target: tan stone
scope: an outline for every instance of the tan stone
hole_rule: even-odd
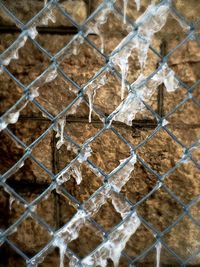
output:
[[[30,216],[23,220],[17,227],[17,231],[10,235],[9,238],[11,240],[23,251],[27,253],[35,253],[42,249],[47,243],[51,238],[51,236],[46,227],[37,222],[35,218]],[[37,206],[35,211],[39,216],[45,222],[54,228],[56,222],[54,212],[55,212],[54,207],[54,197],[52,193],[46,202],[44,198]],[[14,201],[11,207],[9,215],[9,224],[16,222],[24,212],[25,210],[24,206],[18,202]],[[25,193],[21,195],[30,201],[33,200],[38,196],[35,194],[27,194]]]
[[[158,183],[158,178],[138,160],[129,180],[122,189],[122,193],[134,204],[141,203],[137,208],[138,214],[159,231],[163,231],[179,218],[184,211],[180,203],[187,205],[199,195],[199,171],[195,163],[189,160],[167,175],[161,188],[148,197],[144,199]],[[161,175],[173,168],[183,155],[184,149],[171,138],[165,130],[161,130],[145,144],[140,144],[155,130],[156,124],[146,121],[153,118],[152,114],[147,111],[142,114],[137,114],[132,127],[120,124],[113,123],[113,127],[133,146],[138,146],[136,152],[145,162],[148,166]],[[81,165],[82,181],[78,186],[73,176],[59,188],[59,194],[54,192],[39,204],[36,211],[41,218],[54,229],[58,229],[69,221],[77,210],[77,205],[73,197],[81,204],[89,198],[103,183],[103,178],[96,176],[90,169],[90,165],[85,163]],[[65,73],[82,87],[107,61],[85,42],[79,48],[79,53],[66,57],[73,49],[69,49],[58,59]],[[119,165],[120,161],[130,155],[130,149],[113,131],[107,130],[91,143],[93,154],[88,158],[106,173],[110,172]],[[22,167],[7,180],[8,184],[29,201],[34,199],[46,189],[46,184],[51,182],[51,177],[31,159],[27,159]],[[190,99],[173,114],[166,119],[170,122],[166,126],[182,143],[188,147],[199,139],[200,130],[199,125],[199,107]],[[54,133],[52,129],[32,150],[34,157],[46,167],[50,172],[57,173],[69,164],[77,155],[77,150],[70,148],[69,139],[58,151],[54,148],[53,137]],[[93,111],[92,116],[92,123],[88,124],[89,109],[87,104],[83,101],[76,108],[72,107],[66,114],[65,133],[81,146],[88,139],[98,132],[104,126]],[[20,81],[27,85],[43,72],[50,63],[50,59],[39,51],[29,41],[20,51],[18,60],[14,60],[8,68]],[[51,114],[55,116],[70,104],[76,96],[76,89],[59,74],[55,80],[43,86],[39,90],[40,96],[35,99]],[[185,259],[199,248],[199,228],[186,216],[162,238],[171,249]],[[190,86],[199,79],[199,46],[194,40],[181,47],[170,56],[168,63],[179,78]],[[16,125],[10,125],[9,129],[28,145],[41,135],[49,126],[51,122],[43,118],[41,112],[32,102],[22,112],[22,116]],[[51,237],[43,226],[37,225],[34,219],[29,216],[9,238],[27,253],[34,254],[44,246]],[[108,82],[97,91],[94,100],[94,108],[107,116],[120,104],[121,82],[112,73],[107,72]],[[110,14],[106,23],[101,28],[105,45],[105,52],[108,56],[127,34],[127,29],[120,17]],[[167,23],[160,33],[156,34],[152,45],[159,51],[163,42],[167,45],[162,53],[166,54],[183,40],[184,33],[178,22],[170,16]],[[68,245],[80,258],[85,256],[98,246],[101,241],[101,234],[89,224],[81,230],[79,238]],[[134,259],[156,241],[152,231],[142,224],[128,242],[124,252]],[[1,140],[1,174],[5,172],[22,157],[25,151],[3,132]],[[22,95],[22,89],[5,74],[0,75],[1,113],[11,107]],[[0,227],[7,227],[6,221],[1,218],[7,219],[9,225],[13,223],[22,215],[25,210],[24,206],[14,200],[9,212],[9,195],[0,191]],[[121,217],[114,209],[108,200],[92,218],[108,232],[121,221]],[[54,56],[74,36],[45,35],[39,34],[35,39]],[[164,114],[168,113],[186,97],[186,90],[180,87],[177,91],[168,94],[164,88]],[[66,9],[78,22],[82,22],[86,16],[86,5],[81,1],[67,1]],[[195,0],[188,4],[180,0],[173,2],[177,9],[193,22],[199,13]],[[128,82],[133,82],[140,73],[140,68],[137,55],[134,51],[129,60]],[[31,3],[32,9],[26,2],[19,16],[22,20],[27,20],[43,5],[43,1],[36,3]],[[59,266],[59,254],[58,249],[54,249],[39,266],[42,267]],[[151,266],[156,265],[156,250],[154,249],[136,263],[138,267]],[[176,259],[163,247],[161,253],[161,265],[180,266]],[[135,20],[145,9],[150,0],[141,2],[141,12],[136,12],[135,1],[129,1],[128,15]],[[145,75],[151,74],[156,68],[159,61],[153,52],[149,52]],[[18,35],[1,34],[0,43],[0,52],[7,48]],[[9,253],[8,266],[17,267],[27,266],[17,256]],[[190,215],[199,222],[199,204],[194,202],[189,209]],[[70,24],[57,12],[58,21],[53,26],[65,26]],[[157,93],[147,102],[153,110],[157,110]],[[99,36],[87,36],[100,50],[101,44]],[[197,146],[191,153],[193,158],[199,163],[199,149]],[[194,97],[199,101],[199,87],[193,90]],[[119,266],[129,266],[128,262],[122,257]],[[19,191],[22,183],[28,182],[30,187]],[[166,192],[167,187],[178,197],[179,201]],[[200,261],[198,255],[190,264],[198,265]],[[22,7],[13,2],[13,12]],[[122,1],[117,1],[118,8],[123,11]],[[1,22],[10,24],[9,19],[1,18]],[[92,10],[96,7],[97,1],[92,1]],[[88,102],[87,87],[84,96]],[[109,260],[108,266],[114,266]],[[35,120],[35,115],[41,119]],[[67,256],[65,265],[68,266]]]
[[[4,191],[2,187],[0,189],[0,230],[2,230],[6,228],[7,227],[8,219],[9,200],[9,194]]]
[[[23,22],[25,23],[27,22],[35,16],[44,6],[44,1],[19,1],[21,2],[6,1],[6,7],[19,19]],[[83,23],[87,16],[87,7],[86,3],[82,0],[78,0],[72,1],[73,0],[69,0],[65,1],[62,1],[61,4],[67,13],[69,13],[76,23]],[[60,11],[55,7],[53,9],[53,14],[56,18],[56,22],[54,23],[52,22],[48,23],[53,26],[70,26],[72,25],[68,19],[64,17]],[[2,12],[1,11],[0,19],[0,23],[5,25],[13,25],[14,23],[6,13]],[[41,25],[41,23],[38,24]]]

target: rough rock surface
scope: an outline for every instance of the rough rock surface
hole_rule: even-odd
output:
[[[134,205],[142,201],[137,210],[142,217],[158,231],[162,231],[173,224],[184,211],[183,204],[187,205],[200,195],[199,168],[189,159],[179,166],[175,166],[184,156],[184,148],[188,148],[200,138],[199,99],[200,87],[195,85],[191,91],[197,102],[190,99],[179,107],[173,114],[169,113],[189,95],[184,87],[180,86],[176,92],[169,93],[162,87],[149,99],[148,104],[152,110],[167,116],[168,125],[154,134],[157,124],[151,112],[147,110],[141,114],[137,114],[132,126],[113,122],[113,127],[136,149],[136,153],[146,163],[146,167],[138,160],[127,184],[123,186],[122,192]],[[6,183],[29,203],[33,201],[52,184],[53,174],[57,174],[77,155],[77,151],[71,150],[67,140],[58,151],[55,144],[59,139],[55,137],[55,132],[50,126],[52,121],[33,103],[29,102],[23,110],[17,123],[7,128],[23,142],[23,146],[12,139],[6,130],[0,133],[0,174],[6,173],[26,152],[26,146],[30,145],[46,131],[46,135],[41,141],[37,141],[31,151],[32,158],[26,159],[21,167],[7,179]],[[89,198],[103,183],[103,178],[93,173],[87,163],[81,164],[82,182],[78,186],[73,175],[57,191],[53,190],[48,196],[47,191],[42,199],[38,200],[37,209],[33,210],[33,214],[17,226],[17,230],[9,235],[8,239],[15,244],[25,253],[30,256],[34,255],[51,239],[51,235],[45,225],[49,225],[51,229],[56,230],[70,220],[77,210],[78,206],[73,197],[81,204]],[[79,53],[69,57],[61,55],[58,60],[63,71],[81,88],[106,62],[105,58],[85,42],[78,47]],[[130,155],[129,146],[116,135],[114,131],[107,130],[91,143],[92,155],[88,158],[106,174],[110,172],[124,159]],[[68,109],[64,133],[80,146],[102,128],[103,124],[94,111],[92,115],[92,123],[88,122],[89,113],[87,87],[82,102]],[[8,69],[18,80],[27,86],[51,64],[51,59],[28,40],[24,47],[19,52],[19,59],[11,62]],[[190,40],[169,56],[168,64],[189,89],[199,80],[200,50],[199,43],[194,40]],[[39,88],[39,96],[35,99],[51,116],[56,116],[76,98],[77,88],[70,84],[60,73],[55,80]],[[173,227],[162,238],[170,249],[174,250],[176,254],[185,259],[200,248],[200,230],[186,214],[178,224]],[[106,74],[107,83],[97,90],[94,102],[95,109],[107,116],[121,103],[120,94],[121,82],[110,70]],[[166,25],[154,38],[152,46],[164,55],[168,54],[187,36],[175,19],[170,16]],[[28,208],[19,201],[13,201],[9,187],[6,191],[0,184],[0,231],[5,229],[18,220]],[[92,251],[102,241],[102,235],[89,221],[81,231],[79,237],[68,245],[78,256],[83,257]],[[107,21],[101,28],[105,44],[104,49],[106,55],[110,54],[127,33],[126,27],[121,21],[121,17],[110,14]],[[23,94],[23,89],[4,72],[0,77],[0,114],[5,113]],[[125,251],[133,260],[156,241],[151,231],[142,224],[126,245]],[[43,7],[43,1],[10,1],[4,1],[9,8],[25,23]],[[69,42],[73,36],[68,34],[64,35],[39,34],[35,40],[53,56]],[[115,211],[109,199],[93,217],[96,222],[108,231],[122,220],[121,215]],[[20,256],[6,242],[2,246],[0,241],[0,267],[21,267],[27,265]],[[85,1],[78,0],[74,1],[60,1],[66,11],[79,23],[83,23],[87,16],[88,8]],[[194,22],[199,15],[199,1],[174,0],[173,5],[190,21]],[[129,61],[129,70],[127,80],[131,83],[139,76],[140,68],[136,53],[132,52]],[[59,252],[57,248],[53,248],[38,266],[43,267],[59,266]],[[129,1],[127,13],[132,20],[137,19],[151,1],[141,1],[141,11],[136,12],[135,1]],[[156,264],[156,252],[154,248],[143,258],[136,262],[137,267],[150,267]],[[161,259],[162,266],[179,266],[177,259],[168,252],[166,248],[162,248]],[[0,54],[16,39],[18,34],[0,33]],[[147,76],[156,69],[160,59],[151,51],[148,55],[148,60],[144,71]],[[50,23],[52,27],[72,26],[56,9],[54,13],[57,18],[56,24]],[[158,184],[158,175],[166,175],[163,186],[146,199],[143,198]],[[189,213],[196,221],[200,220],[199,203],[190,205]],[[99,36],[91,35],[87,38],[100,49],[102,44]],[[13,25],[12,21],[2,12],[0,16],[0,24]],[[200,163],[199,147],[190,152],[196,163]],[[198,255],[187,264],[199,266],[200,256]],[[121,256],[119,267],[129,266],[127,260]],[[93,11],[102,0],[90,2]],[[122,1],[118,0],[115,4],[123,11]],[[42,220],[43,225],[37,224],[34,216]],[[173,134],[179,143],[175,142],[167,131]],[[141,144],[152,133],[152,138]],[[65,267],[70,265],[65,256]],[[73,50],[69,48],[65,55]],[[173,167],[173,172],[166,173]],[[107,266],[113,266],[110,261]],[[46,171],[41,167],[45,166]],[[150,167],[155,173],[151,172]]]

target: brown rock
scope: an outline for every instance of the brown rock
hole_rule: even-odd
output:
[[[44,6],[44,1],[29,1],[23,0],[25,1],[19,2],[6,1],[5,5],[15,16],[23,22],[25,23],[27,22],[34,17],[37,13],[41,11]],[[87,16],[87,7],[86,3],[82,0],[77,0],[73,1],[71,0],[67,0],[65,1],[61,1],[61,4],[67,13],[69,13],[76,23],[83,23]],[[65,18],[59,10],[55,7],[53,9],[53,14],[55,17],[56,21],[55,23],[51,22],[48,24],[55,26],[71,26],[71,24],[68,19]],[[0,18],[1,25],[2,24],[10,25],[14,24],[12,20],[10,18],[6,13],[2,12]],[[41,25],[40,21],[37,25]]]
[[[22,220],[22,221],[17,227],[17,231],[10,235],[9,238],[11,240],[23,251],[27,253],[35,253],[42,249],[52,237],[45,226],[38,222],[36,218],[31,216],[29,216]],[[55,226],[54,203],[54,196],[51,194],[47,201],[43,200],[38,204],[35,211],[43,221],[52,226]],[[21,204],[15,201],[14,201],[11,207],[9,218],[9,224],[16,222],[25,211],[25,207]],[[30,201],[35,199],[38,195],[29,193],[22,196]]]

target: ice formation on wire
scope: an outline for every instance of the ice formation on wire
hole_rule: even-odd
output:
[[[156,267],[160,267],[160,257],[162,246],[161,242],[158,242],[156,245]]]
[[[159,5],[151,4],[147,9],[143,15],[138,18],[136,22],[137,28],[126,36],[114,50],[111,56],[110,61],[111,65],[116,65],[120,68],[122,76],[121,95],[123,101],[114,111],[110,116],[111,120],[120,121],[130,125],[138,112],[143,111],[145,107],[143,102],[149,99],[160,84],[164,84],[168,92],[172,92],[177,89],[178,84],[173,71],[165,64],[161,65],[155,74],[150,78],[144,76],[143,71],[147,58],[147,54],[153,37],[156,32],[160,31],[165,24],[168,15],[170,11],[169,4],[165,2]],[[69,257],[70,261],[69,267],[76,267],[80,263],[78,258],[67,253],[67,245],[78,237],[81,229],[86,223],[88,218],[96,214],[103,205],[110,199],[115,210],[120,214],[123,221],[109,234],[107,239],[90,254],[81,260],[81,266],[100,266],[105,267],[109,258],[113,261],[114,266],[118,266],[119,260],[122,252],[125,247],[128,240],[137,230],[141,223],[136,211],[132,211],[129,204],[119,194],[122,188],[129,180],[134,169],[137,159],[134,153],[130,157],[120,161],[120,165],[109,174],[107,182],[94,193],[65,225],[57,231],[53,238],[52,246],[58,247],[60,251],[60,267],[64,267],[64,258],[65,254]],[[18,58],[18,50],[23,47],[28,37],[34,39],[37,34],[36,26],[40,24],[47,25],[49,20],[55,23],[55,18],[50,4],[44,1],[46,10],[41,18],[30,25],[30,27],[20,35],[16,41],[0,56],[1,65],[5,66],[9,64],[11,60]],[[56,189],[59,194],[59,187],[73,176],[79,186],[82,180],[81,165],[87,161],[92,152],[87,140],[87,145],[83,146],[79,153],[73,145],[66,147],[66,152],[71,149],[78,155],[75,159],[57,175],[56,180],[57,184]],[[88,23],[88,27],[85,33],[84,37],[91,33],[99,35],[101,42],[101,53],[104,49],[104,43],[103,36],[100,30],[100,26],[106,23],[109,14],[112,10],[112,4],[108,3],[102,10],[95,19],[93,24]],[[141,73],[137,80],[130,86],[128,96],[124,99],[126,87],[126,80],[129,68],[128,63],[129,58],[133,50],[137,51],[141,69]],[[29,88],[29,100],[33,101],[34,98],[39,96],[39,90],[40,86],[51,81],[57,77],[57,70],[55,66],[52,66],[33,82]],[[84,40],[82,33],[73,37],[68,46],[59,51],[55,57],[56,59],[78,55],[80,46]],[[94,98],[97,90],[106,83],[106,75],[97,78],[86,87],[84,93],[88,96],[90,112],[89,113],[89,123],[91,119]],[[21,108],[11,111],[1,119],[0,130],[6,128],[9,123],[16,123],[20,114]],[[57,150],[65,143],[65,136],[64,131],[66,118],[64,116],[57,121],[57,136],[59,139],[57,143]],[[42,260],[48,249],[48,245],[32,261],[33,265]],[[156,246],[156,258],[158,267],[160,262],[161,244],[159,241]],[[124,24],[126,21],[126,11],[128,0],[124,0]],[[72,108],[71,115],[75,112],[77,107],[82,99],[80,98]],[[140,7],[140,0],[135,0],[138,11]],[[163,120],[162,124],[163,128],[167,124],[167,120]],[[102,176],[94,168],[93,170],[97,175]],[[0,70],[3,71],[3,67],[1,66]]]
[[[147,77],[140,75],[137,80],[136,80],[132,86],[135,90],[132,92],[130,91],[126,99],[116,108],[111,115],[112,120],[123,122],[127,124],[128,125],[132,125],[132,121],[135,117],[138,112],[142,112],[145,108],[143,101],[149,100],[151,96],[152,96],[159,85],[163,83],[165,86],[167,91],[170,92],[174,91],[178,88],[178,84],[179,84],[176,78],[175,77],[175,73],[168,67],[166,63],[160,68],[157,73],[154,74],[152,78],[150,78],[147,82],[143,83]]]
[[[147,57],[148,50],[151,43],[153,37],[156,32],[160,31],[165,24],[169,11],[169,4],[155,5],[151,4],[147,9],[136,21],[136,25],[138,25],[138,29],[129,33],[120,43],[114,50],[111,57],[111,62],[119,67],[121,71],[122,75],[122,89],[121,97],[123,100],[124,96],[125,84],[125,80],[127,76],[128,70],[128,60],[131,54],[134,49],[137,51],[140,64],[142,69],[144,68]]]
[[[95,267],[97,266],[106,267],[108,259],[111,259],[113,262],[115,267],[117,267],[120,259],[121,253],[124,249],[128,240],[136,231],[140,225],[140,220],[135,212],[129,216],[127,216],[128,218],[124,220],[123,224],[122,224],[110,234],[108,240],[104,243],[103,243],[93,252],[88,256],[82,260],[82,265],[85,267]]]
[[[42,18],[33,22],[29,27],[28,29],[23,31],[12,45],[8,46],[10,47],[4,51],[0,56],[0,61],[1,65],[5,65],[5,66],[9,65],[11,60],[16,59],[18,59],[18,55],[19,49],[21,49],[25,44],[29,36],[33,39],[35,39],[38,33],[36,27],[39,25],[48,25],[48,21],[51,20],[54,24],[55,22],[55,18],[52,12],[52,8],[50,4],[48,8],[47,6],[47,11],[44,12],[44,14],[42,14]]]

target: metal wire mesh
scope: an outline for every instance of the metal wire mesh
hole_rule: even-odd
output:
[[[61,134],[61,125],[60,121],[71,108],[77,105],[81,99],[88,105],[90,104],[85,93],[90,85],[95,82],[99,84],[99,78],[108,68],[118,79],[122,79],[121,72],[109,61],[110,57],[98,48],[85,32],[87,28],[86,25],[91,21],[103,10],[107,8],[108,4],[112,6],[111,12],[116,13],[123,21],[123,15],[116,5],[114,1],[104,0],[97,8],[87,19],[81,26],[70,16],[58,1],[53,0],[48,2],[40,12],[24,25],[1,1],[1,8],[21,30],[18,40],[27,37],[44,55],[48,57],[51,63],[33,82],[26,86],[22,83],[11,73],[3,62],[5,58],[15,47],[15,43],[0,55],[1,70],[9,76],[23,91],[21,98],[8,110],[2,114],[1,121],[3,125],[9,116],[24,108],[31,103],[44,114],[44,118],[39,120],[49,122],[49,125],[42,135],[36,138],[31,144],[27,145],[15,135],[9,127],[3,127],[3,132],[13,140],[19,146],[24,150],[23,156],[12,166],[0,176],[0,186],[16,200],[25,205],[25,210],[15,222],[6,229],[1,229],[0,234],[0,245],[7,244],[26,261],[27,266],[34,266],[41,257],[48,251],[50,247],[55,246],[55,240],[65,227],[69,226],[75,216],[59,229],[55,230],[38,215],[35,209],[40,201],[51,192],[56,189],[73,202],[79,212],[86,210],[89,203],[108,188],[110,179],[125,168],[136,155],[137,161],[150,173],[156,177],[156,182],[152,189],[137,202],[133,203],[122,192],[118,192],[111,186],[110,190],[119,195],[130,209],[127,215],[116,225],[108,232],[92,218],[89,213],[86,220],[90,222],[96,229],[102,233],[103,240],[99,246],[106,243],[112,235],[134,215],[140,205],[152,196],[155,192],[161,188],[177,203],[181,206],[182,210],[181,214],[167,227],[161,231],[157,229],[140,214],[138,216],[142,225],[149,229],[155,238],[155,241],[134,258],[130,257],[125,251],[121,254],[126,259],[128,266],[134,266],[159,244],[174,257],[181,266],[187,266],[197,257],[200,252],[200,248],[190,254],[190,256],[184,259],[168,246],[164,239],[165,235],[178,225],[185,216],[188,216],[192,222],[199,229],[200,223],[190,212],[190,208],[196,205],[200,199],[199,195],[186,204],[165,184],[165,179],[183,164],[187,161],[192,161],[196,168],[200,169],[199,161],[193,157],[193,151],[199,148],[199,139],[189,145],[182,143],[170,129],[163,123],[182,106],[191,100],[199,108],[200,104],[193,94],[194,90],[199,86],[199,80],[190,87],[177,77],[179,83],[187,92],[184,99],[180,102],[164,116],[162,107],[163,93],[163,87],[159,88],[159,107],[156,112],[149,104],[142,100],[143,104],[154,120],[137,122],[133,121],[134,128],[146,126],[153,128],[152,132],[136,145],[129,142],[117,129],[117,122],[110,123],[113,116],[109,116],[102,115],[101,111],[94,108],[95,113],[104,118],[104,124],[100,121],[92,119],[92,123],[97,124],[100,126],[96,133],[88,139],[81,145],[74,141],[70,135],[64,133],[64,140],[70,144],[71,148],[76,150],[76,156],[63,168],[56,172],[52,171],[36,158],[32,152],[35,146],[43,140],[48,135],[50,131],[55,130]],[[60,55],[62,56],[64,52],[68,53],[71,41],[54,56],[39,44],[39,42],[32,38],[30,32],[31,27],[35,26],[39,20],[48,14],[53,7],[57,7],[59,11],[73,26],[73,42],[77,37],[81,37],[88,46],[93,48],[104,60],[103,65],[82,87],[65,73],[60,65],[59,61]],[[112,132],[120,141],[128,146],[130,150],[130,156],[121,164],[115,169],[108,174],[104,171],[87,157],[84,162],[88,168],[103,178],[103,183],[92,195],[88,200],[81,204],[59,181],[60,177],[69,171],[85,152],[91,144],[108,130]],[[47,81],[48,74],[55,70],[65,80],[75,88],[77,92],[76,98],[70,103],[58,114],[54,116],[43,106],[37,101],[37,97],[33,97],[33,93],[32,88],[36,88]],[[156,136],[162,129],[170,138],[182,148],[183,152],[182,158],[177,161],[173,166],[165,172],[161,174],[155,171],[138,153],[139,149]],[[9,177],[16,172],[29,157],[32,160],[46,173],[51,177],[51,183],[30,203],[14,190],[7,181],[9,181]],[[30,216],[49,232],[52,238],[47,243],[37,254],[31,255],[27,255],[13,242],[9,238],[15,229]],[[150,45],[150,49],[160,60],[160,66],[143,82],[147,83],[160,69],[168,60],[170,56],[182,46],[192,39],[199,43],[199,38],[196,31],[199,26],[199,19],[194,23],[189,22],[173,7],[171,7],[172,12],[176,15],[183,24],[188,26],[186,37],[180,43],[164,56]],[[65,251],[69,258],[76,258],[76,266],[84,266],[83,260],[79,257],[69,248],[65,246]],[[126,80],[126,85],[129,90],[134,92],[137,88]],[[127,25],[131,25],[136,32],[138,25],[137,25],[127,18]],[[8,121],[12,124],[17,122],[18,116],[16,121]],[[54,138],[54,152],[56,151],[55,145],[55,135]],[[38,120],[30,116],[28,119]],[[161,4],[169,2],[164,0]],[[54,161],[56,162],[56,157],[54,153]],[[54,170],[58,167],[54,164]],[[126,45],[130,42],[131,38],[129,39]],[[97,247],[90,254],[94,253]]]

